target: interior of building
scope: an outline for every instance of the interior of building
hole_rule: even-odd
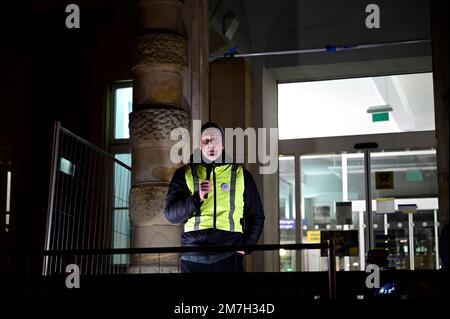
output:
[[[65,1],[38,0],[31,2],[6,1],[0,12],[1,55],[0,102],[0,276],[0,294],[11,297],[50,298],[73,296],[184,296],[190,283],[215,281],[224,288],[211,296],[227,295],[295,299],[431,298],[441,300],[448,299],[448,268],[448,91],[448,3],[444,1],[412,0],[378,0],[375,5],[365,1],[299,0],[77,0],[75,6]],[[180,225],[170,223],[164,215],[165,199],[173,173],[182,164],[171,161],[172,131],[181,127],[194,136],[194,144],[188,142],[189,153],[195,149],[195,132],[207,121],[248,133],[241,162],[252,174],[262,200],[266,221],[256,250],[244,257],[245,272],[236,279],[236,274],[191,276],[182,275],[178,251],[164,248],[180,246]],[[70,264],[78,265],[86,289],[67,289],[63,282]],[[370,289],[366,286],[367,266],[375,264],[382,269],[381,287]],[[200,286],[191,296],[207,296]],[[378,252],[386,253],[384,261],[377,262]]]

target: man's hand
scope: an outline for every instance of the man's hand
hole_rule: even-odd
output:
[[[205,195],[211,191],[212,189],[211,183],[209,180],[205,180],[200,183],[200,188],[199,192],[200,200],[203,202],[205,198]]]

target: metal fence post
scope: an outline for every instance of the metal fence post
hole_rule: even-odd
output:
[[[328,269],[329,291],[329,299],[332,300],[336,299],[336,259],[335,244],[334,240],[327,240],[328,250]]]
[[[50,250],[51,238],[53,211],[55,184],[56,176],[56,172],[58,164],[59,143],[60,135],[61,124],[58,120],[54,125],[53,141],[52,152],[52,158],[50,175],[49,194],[48,201],[47,222],[45,240],[45,250]],[[49,261],[49,256],[44,256],[43,275],[49,275],[48,265]]]

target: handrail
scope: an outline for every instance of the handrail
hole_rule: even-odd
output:
[[[280,249],[291,250],[316,249],[326,249],[330,247],[327,243],[317,243],[313,244],[276,244],[254,245],[215,246],[207,246],[159,247],[137,248],[123,248],[101,249],[89,249],[67,250],[44,250],[36,251],[4,250],[0,250],[0,255],[30,255],[53,256],[87,255],[130,254],[172,253],[199,252],[216,252],[239,251],[255,251],[276,250]]]
[[[329,299],[332,300],[336,299],[336,264],[335,243],[331,239],[326,242],[309,244],[276,244],[254,245],[217,246],[201,246],[197,247],[193,246],[173,247],[132,248],[99,249],[63,250],[26,251],[22,250],[0,250],[0,256],[27,256],[62,256],[85,255],[104,255],[127,254],[140,254],[163,253],[207,252],[245,251],[259,251],[284,249],[289,250],[327,249],[328,255],[328,283]]]

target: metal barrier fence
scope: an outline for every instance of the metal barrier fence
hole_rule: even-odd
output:
[[[45,244],[45,251],[125,248],[129,248],[129,199],[131,168],[127,165],[102,149],[83,139],[64,128],[58,122],[55,123],[48,205],[48,209]],[[118,256],[79,255],[74,257],[73,263],[79,264],[85,273],[109,273],[117,261]],[[68,262],[59,254],[46,254],[43,263],[43,274],[48,275],[64,271],[64,263]]]

